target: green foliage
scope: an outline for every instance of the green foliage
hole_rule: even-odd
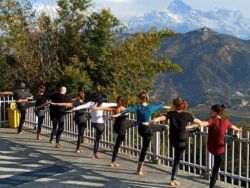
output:
[[[0,28],[2,32],[0,40],[0,67],[1,71],[0,80],[0,85],[2,89],[8,89],[14,86],[16,82],[24,81],[32,88],[36,87],[40,82],[44,82],[52,91],[58,84],[67,86],[70,93],[75,93],[79,86],[84,86],[87,91],[93,91],[97,85],[101,86],[101,90],[113,98],[122,94],[128,96],[130,103],[134,102],[134,96],[141,90],[150,90],[152,86],[155,75],[164,71],[173,71],[180,72],[181,68],[177,65],[173,64],[165,57],[158,53],[159,48],[163,38],[174,36],[173,32],[167,30],[159,31],[151,31],[147,33],[140,33],[123,38],[121,34],[124,26],[107,8],[99,11],[90,12],[89,9],[92,5],[90,0],[58,0],[58,18],[52,19],[44,13],[35,16],[31,9],[30,1],[4,0],[0,1]]]
[[[158,53],[158,49],[163,39],[163,38],[172,36],[175,34],[168,30],[159,31],[152,31],[145,33],[138,33],[132,36],[127,37],[122,44],[117,44],[111,47],[109,51],[109,56],[115,69],[111,73],[114,78],[113,82],[111,86],[114,95],[122,94],[128,97],[128,103],[134,103],[136,99],[135,96],[142,90],[146,90],[148,91],[152,88],[154,79],[157,74],[161,72],[167,71],[171,71],[180,72],[182,69],[178,65],[174,64],[169,60],[165,57]]]

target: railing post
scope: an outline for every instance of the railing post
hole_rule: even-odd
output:
[[[206,143],[206,154],[205,154],[206,156],[205,161],[206,169],[204,175],[203,173],[203,178],[208,180],[210,179],[210,175],[212,163],[212,155],[208,152],[207,145]],[[206,142],[207,144],[208,134],[208,129],[206,129],[206,135],[205,133],[206,137]]]
[[[160,163],[159,159],[160,151],[160,132],[156,132],[154,136],[154,142],[152,146],[153,146],[153,161],[155,164],[159,164]]]

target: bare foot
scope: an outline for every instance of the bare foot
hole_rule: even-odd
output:
[[[42,139],[40,134],[37,134],[37,140],[41,140]]]
[[[93,154],[93,159],[100,159],[100,158],[97,154]]]
[[[137,171],[137,175],[142,176],[146,175],[146,173],[142,171],[138,172]]]
[[[170,183],[171,186],[180,186],[180,183],[179,182],[175,180],[171,180]]]
[[[113,162],[111,163],[111,167],[115,168],[113,167],[119,167],[120,165],[120,164]]]
[[[63,147],[64,146],[58,143],[54,146],[57,148],[58,148],[62,149]]]

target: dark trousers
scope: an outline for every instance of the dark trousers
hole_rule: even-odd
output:
[[[93,152],[96,154],[98,152],[100,140],[105,128],[105,127],[104,123],[92,123],[92,126],[95,128],[96,132],[96,137],[94,143],[94,148]]]
[[[174,156],[175,154],[174,159],[174,163],[172,169],[172,173],[171,180],[175,180],[177,175],[180,163],[181,158],[185,149],[185,147],[175,147]]]
[[[148,149],[150,144],[151,138],[153,134],[154,133],[159,131],[163,131],[164,130],[164,126],[149,126],[141,125],[137,128],[139,129],[139,134],[143,139],[143,143],[140,156],[139,158],[139,162],[144,162],[146,155],[146,153]]]
[[[22,132],[22,129],[25,121],[26,111],[20,111],[21,115],[19,124],[18,129],[17,133],[18,131],[18,133]]]
[[[214,155],[214,164],[212,172],[212,176],[210,180],[210,186],[208,187],[213,188],[214,188],[217,180],[218,179],[218,175],[219,169],[223,159],[223,154],[219,155]]]
[[[86,123],[80,123],[82,124],[78,124],[78,137],[76,150],[79,150],[80,146],[81,142],[82,144],[83,139],[84,131],[86,127]]]
[[[59,143],[60,141],[61,134],[63,133],[64,127],[64,114],[60,113],[62,114],[57,114],[53,117],[52,118],[53,127],[52,130],[50,140],[51,142],[56,134],[56,143]],[[57,127],[58,125],[58,129]]]
[[[125,135],[118,134],[116,140],[116,141],[113,152],[112,161],[112,162],[116,162],[115,161],[117,157],[117,156],[120,146],[124,140],[125,139]]]
[[[38,116],[38,121],[37,134],[40,134],[41,132],[41,130],[44,119],[45,116]]]

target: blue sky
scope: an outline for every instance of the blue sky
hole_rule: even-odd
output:
[[[117,16],[120,18],[124,18],[128,17],[132,15],[141,15],[152,10],[159,10],[166,9],[173,0],[93,0],[94,4],[97,9],[106,8],[111,8],[112,12]],[[248,17],[250,17],[250,13],[249,9],[250,5],[250,0],[183,0],[183,1],[191,6],[195,9],[204,10],[211,10],[217,8],[236,10],[238,10]],[[32,3],[40,3],[51,4],[56,1],[54,0],[31,0]]]

